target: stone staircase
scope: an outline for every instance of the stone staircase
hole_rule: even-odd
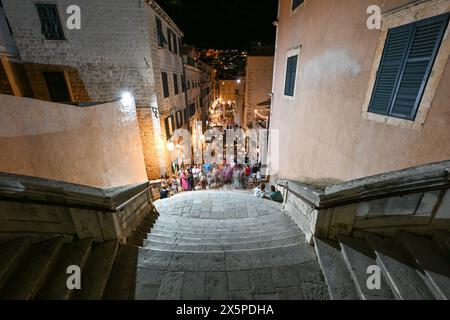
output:
[[[117,283],[118,279],[111,275],[122,273],[117,271],[126,268],[131,247],[120,246],[118,241],[110,241],[100,244],[96,244],[91,240],[87,240],[65,243],[65,238],[56,238],[44,241],[33,243],[31,238],[23,238],[0,244],[0,250],[2,254],[0,258],[0,300],[7,300],[96,300],[101,299],[113,292],[114,296],[129,297],[133,292],[131,286],[128,293],[124,287]],[[68,267],[73,265],[79,266],[82,273],[81,291],[67,289],[66,281],[70,275],[66,273]]]
[[[122,245],[117,240],[98,243],[91,239],[73,241],[72,237],[56,237],[44,240],[30,237],[26,237],[0,243],[0,300],[98,300],[102,299],[113,300],[125,300],[134,299],[136,276],[136,267],[138,262],[139,248],[133,244],[143,243],[142,235],[150,230],[153,218],[146,217],[140,229],[136,231],[129,245]],[[66,283],[70,274],[67,274],[67,268],[74,265],[81,268],[81,290],[69,290]]]
[[[338,236],[336,241],[322,240],[318,238],[314,238],[315,247],[319,262],[324,274],[331,298],[337,300],[380,300],[450,300],[450,233],[434,229],[428,236],[414,234],[406,232],[399,232],[389,235],[383,235],[367,232],[359,232],[356,237],[348,237]],[[379,289],[370,290],[366,282],[374,271],[369,269],[374,266],[378,267],[381,272],[381,285]]]
[[[236,192],[210,191],[178,195],[172,199],[160,200],[155,204],[160,215],[144,243],[138,266],[136,299],[149,300],[171,300],[175,299],[192,300],[220,300],[237,299],[241,300],[280,299],[329,299],[314,250],[305,241],[305,237],[289,217],[283,214],[280,205],[264,200],[254,198],[248,194]]]

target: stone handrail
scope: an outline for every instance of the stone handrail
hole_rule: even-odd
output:
[[[14,238],[24,234],[31,235],[64,235],[76,237],[80,239],[93,238],[100,242],[110,240],[118,239],[124,242],[141,223],[144,217],[153,210],[151,190],[153,184],[146,182],[135,185],[106,189],[102,189],[34,177],[30,177],[4,173],[0,173],[0,240]]]
[[[277,180],[277,186],[285,191],[285,208],[291,216],[310,237],[317,234],[331,238],[335,237],[338,233],[348,234],[361,229],[400,227],[418,226],[423,227],[437,226],[446,228],[450,218],[450,190],[450,160],[359,179],[326,187],[319,187],[293,181],[283,180]]]

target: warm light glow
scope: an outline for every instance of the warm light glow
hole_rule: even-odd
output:
[[[169,142],[168,141],[167,146],[168,151],[172,152],[175,148],[175,146],[173,142]]]
[[[237,83],[240,84],[241,82],[240,78],[239,80],[238,78]]]
[[[121,104],[125,107],[130,107],[134,105],[134,99],[130,92],[124,92],[121,97]]]

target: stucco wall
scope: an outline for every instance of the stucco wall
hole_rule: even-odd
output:
[[[10,173],[58,180],[90,186],[105,188],[139,183],[147,181],[141,141],[135,107],[124,107],[119,101],[87,108],[82,108],[36,100],[5,95],[0,95],[0,172]]]
[[[425,123],[418,131],[365,119],[362,115],[368,106],[364,106],[381,31],[368,29],[365,22],[369,16],[366,12],[368,5],[380,5],[383,13],[413,1],[395,0],[387,2],[380,0],[308,0],[295,12],[291,14],[291,0],[281,0],[280,5],[274,78],[274,104],[272,114],[272,129],[279,129],[280,141],[271,153],[279,151],[280,164],[273,168],[276,177],[298,180],[347,180],[442,160],[450,159],[450,94],[448,89],[450,84],[450,65],[448,60]],[[289,100],[283,96],[287,51],[300,47],[295,99]],[[448,31],[444,38],[449,38]]]

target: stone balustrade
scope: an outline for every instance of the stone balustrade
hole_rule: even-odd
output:
[[[144,218],[154,210],[152,203],[154,197],[151,192],[155,185],[148,182],[134,185],[110,189],[101,189],[39,178],[0,173],[0,240],[9,240],[27,236],[38,238],[65,236],[80,239],[91,238],[99,242],[119,239],[123,244],[141,224]]]
[[[389,230],[408,229],[420,233],[425,233],[431,228],[450,230],[450,161],[445,161],[356,180],[345,183],[322,188],[291,181],[278,180],[277,185],[284,193],[285,199],[284,208],[288,214],[306,234],[308,240],[312,241],[313,236],[332,239],[339,235],[349,235],[355,232],[364,231],[389,232]]]

